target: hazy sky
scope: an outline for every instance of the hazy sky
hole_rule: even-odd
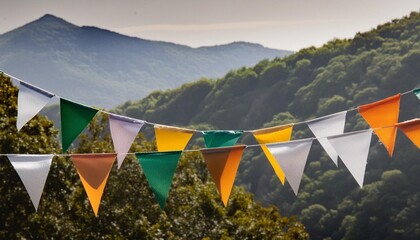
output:
[[[70,1],[50,0],[0,0],[0,34],[6,32],[38,18],[47,13],[53,14],[79,26],[85,25],[94,26],[111,30],[124,34],[149,39],[167,41],[189,45],[194,47],[228,43],[234,41],[245,41],[259,43],[265,46],[280,49],[296,50],[313,45],[318,46],[334,38],[348,38],[353,37],[355,33],[369,30],[387,21],[407,15],[412,11],[420,11],[420,0],[165,0],[74,0]]]

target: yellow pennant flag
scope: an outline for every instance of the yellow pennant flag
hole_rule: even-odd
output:
[[[364,105],[358,107],[358,111],[374,131],[375,133],[386,148],[391,158],[393,153],[395,143],[396,135],[396,129],[395,124],[397,124],[399,115],[400,99],[400,93],[391,97],[372,103]]]
[[[181,151],[185,148],[192,136],[196,132],[193,130],[187,129],[161,125],[154,125],[156,140],[158,151]]]
[[[201,149],[201,152],[205,160],[208,169],[212,177],[221,196],[224,206],[226,206],[233,186],[237,171],[242,155],[245,145],[239,145],[238,146],[215,148]]]
[[[268,149],[265,144],[270,143],[274,143],[281,142],[290,141],[293,128],[293,124],[284,125],[256,130],[252,132],[254,136],[260,145],[263,151],[273,168],[276,174],[280,180],[284,186],[285,180],[285,175],[283,171],[278,163],[274,157]]]
[[[100,203],[107,180],[113,164],[116,158],[117,154],[113,153],[107,154],[72,154],[71,158],[76,168],[84,187],[94,212],[95,216],[97,216]]]
[[[416,118],[416,119],[411,120],[400,123],[397,124],[397,127],[404,132],[405,135],[419,148],[420,148],[420,118]]]

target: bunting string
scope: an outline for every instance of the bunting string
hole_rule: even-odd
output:
[[[55,97],[69,101],[82,106],[91,108],[108,115],[118,115],[116,114],[93,106],[89,106],[78,102],[61,97],[60,96],[50,92],[37,86],[31,84],[14,76],[7,73],[1,70],[0,69],[0,73],[1,73],[7,76],[20,82],[23,82],[30,86],[35,90],[47,93]],[[418,89],[412,89],[400,94],[402,96],[409,94],[420,94],[420,88],[416,88]],[[144,120],[137,119],[137,120],[144,121],[144,124],[152,125],[153,126],[157,125],[162,126],[167,126],[173,128],[177,128],[179,127],[170,126],[158,123],[155,123]],[[305,124],[314,119],[311,119],[307,120],[294,123],[290,123],[290,124],[299,125]],[[353,107],[343,111],[350,112],[358,110],[358,107]],[[230,130],[233,131],[241,131],[245,133],[250,133],[256,130]],[[200,133],[206,132],[203,130],[191,129],[187,129],[194,132],[202,132]],[[126,116],[122,116],[120,117],[124,117]]]
[[[129,118],[131,117],[121,116],[116,114],[99,108],[93,106],[89,106],[72,100],[61,97],[44,89],[37,86],[31,84],[14,76],[7,73],[1,70],[0,69],[0,73],[1,73],[7,76],[20,82],[23,82],[28,85],[35,90],[47,93],[51,95],[52,96],[72,102],[79,105],[97,110],[107,115],[115,115],[119,116],[123,118]],[[153,126],[165,126],[173,128],[180,128],[178,127],[170,126],[158,123],[148,122],[150,121],[144,120],[136,119],[134,120],[143,121],[145,125],[146,124]],[[415,89],[409,90],[400,94],[402,96],[409,94],[419,94],[420,96],[420,88]],[[310,121],[314,120],[315,119],[311,119],[307,120],[294,123],[289,123],[295,125],[298,125],[306,124]],[[253,129],[255,130],[230,130],[233,131],[241,131],[245,133],[251,133],[258,129]],[[343,111],[347,112],[350,112],[358,110],[358,107],[353,107]],[[187,129],[194,132],[202,132],[200,133],[206,132],[203,130],[191,129]],[[393,126],[388,126],[391,127],[395,127]],[[319,117],[320,118],[323,116]],[[381,128],[376,128],[379,129]]]
[[[78,155],[88,155],[95,154],[99,155],[103,154],[104,155],[112,153],[110,152],[103,152],[99,153],[61,153],[63,154],[57,153],[50,153],[56,157],[70,157],[77,154]],[[199,152],[203,150],[209,149],[213,149],[211,148],[199,148],[195,149],[186,149],[181,151],[185,153],[192,152]],[[141,153],[158,153],[162,151],[150,151],[148,152],[130,152],[118,153],[120,154],[131,155],[135,155]],[[315,137],[303,138],[306,140],[314,140],[327,139],[331,137],[340,136],[341,134],[339,135],[333,135],[326,137]],[[245,147],[246,148],[251,148],[260,147],[263,145],[268,145],[266,144],[240,144],[240,145]],[[398,123],[394,125],[377,128],[371,128],[372,131],[373,130],[392,128],[401,124],[404,123],[405,122],[399,123]],[[9,153],[11,154],[0,153],[0,156],[2,156],[24,155],[25,154]],[[366,129],[364,130],[355,131],[351,132],[347,132],[346,134],[364,132],[370,129]],[[415,120],[417,119],[407,120],[406,122]],[[280,143],[278,142],[272,142],[271,144]],[[45,155],[43,154],[38,154],[41,155]]]
[[[110,152],[103,152],[99,153],[50,153],[56,157],[70,157],[75,154],[80,155],[87,154],[85,155],[92,154],[99,154],[97,155],[106,154],[110,154]],[[409,120],[408,120],[404,122],[398,123],[394,125],[381,127],[379,128],[369,128],[372,130],[376,130],[389,128],[393,128],[402,124],[406,122],[413,121],[417,120],[417,118]],[[341,134],[339,135],[333,135],[326,137],[313,137],[305,138],[303,139],[310,140],[316,140],[327,139],[330,137],[340,136]],[[185,149],[181,151],[187,153],[190,152],[199,152],[203,150],[209,149],[211,148],[199,148],[195,149]],[[251,148],[260,147],[266,144],[239,144],[242,145],[246,148]],[[11,153],[0,153],[0,156],[24,155],[25,154]],[[119,154],[131,155],[135,155],[139,153],[141,153],[139,152],[119,152]],[[357,131],[349,132],[346,133],[355,133],[364,132],[370,129],[365,129]],[[161,151],[152,151],[150,152],[141,152],[142,153],[157,153]],[[271,142],[273,143],[268,143],[270,144],[279,143],[277,142]],[[44,154],[39,154],[42,155]]]

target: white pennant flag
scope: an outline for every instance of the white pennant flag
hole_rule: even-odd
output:
[[[24,82],[20,82],[18,97],[18,105],[17,124],[17,128],[19,132],[22,127],[45,107],[54,95],[50,93],[38,88]]]
[[[113,140],[114,148],[117,154],[118,168],[120,168],[132,144],[138,133],[144,124],[146,122],[139,120],[135,119],[121,116],[113,114],[109,114],[109,119],[111,134]]]
[[[335,164],[338,165],[337,160],[338,162],[338,155],[334,148],[332,147],[330,143],[326,137],[338,135],[343,133],[344,131],[346,115],[347,111],[341,112],[322,117],[312,120],[306,122],[308,126],[316,137],[326,152]]]
[[[301,140],[271,144],[266,144],[266,145],[270,152],[275,158],[278,163],[281,167],[285,174],[287,180],[291,186],[295,194],[297,195],[299,187],[306,163],[310,150],[312,145],[313,139],[305,139]]]
[[[52,159],[54,155],[34,155],[27,154],[23,155],[7,155],[9,160],[18,174],[26,189],[36,210],[37,210],[44,187],[51,165]]]
[[[347,168],[353,176],[361,188],[363,185],[363,183],[365,172],[372,134],[372,129],[368,130],[360,131],[356,132],[346,133],[342,135],[328,137],[328,139],[336,151]]]

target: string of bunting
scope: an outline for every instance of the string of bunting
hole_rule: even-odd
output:
[[[70,156],[86,191],[94,213],[97,217],[102,194],[112,167],[116,159],[119,169],[127,155],[135,155],[139,162],[160,207],[164,208],[175,171],[182,152],[201,151],[209,171],[221,196],[223,204],[227,205],[236,174],[244,149],[252,147],[261,147],[283,186],[286,178],[295,194],[297,194],[306,163],[313,141],[317,140],[331,159],[337,166],[339,156],[358,184],[362,186],[373,131],[383,144],[391,157],[394,151],[397,127],[420,149],[420,118],[398,123],[400,97],[413,92],[420,100],[420,89],[415,89],[372,103],[329,115],[302,122],[248,131],[240,130],[216,130],[202,131],[157,124],[108,112],[65,99],[3,72],[3,73],[19,82],[17,127],[18,131],[51,101],[52,97],[58,97],[60,101],[62,148],[63,154],[0,154],[0,156],[7,156],[20,177],[34,205],[37,210],[53,156]],[[109,124],[115,153],[66,154],[69,147],[99,111],[109,115]],[[138,133],[146,123],[154,126],[158,152],[128,152]],[[346,113],[356,109],[371,127],[366,130],[344,133]],[[293,127],[299,124],[306,124],[316,137],[291,141]],[[203,134],[205,148],[188,150],[185,149],[193,134],[198,132]],[[258,143],[253,145],[236,145],[243,133],[252,133]]]

